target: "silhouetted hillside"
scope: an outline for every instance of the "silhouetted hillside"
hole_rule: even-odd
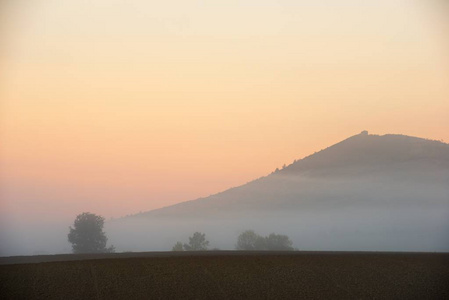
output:
[[[390,170],[408,163],[412,167],[417,164],[428,164],[429,168],[439,167],[449,168],[449,145],[436,141],[429,140],[401,135],[368,135],[366,132],[361,134],[353,136],[324,150],[307,157],[291,165],[281,172],[288,173],[301,173],[309,176],[330,174],[335,175],[341,175],[350,170],[367,175],[371,172],[386,170]]]
[[[241,186],[208,197],[186,202],[145,213],[139,216],[192,216],[216,214],[223,214],[227,212],[264,211],[273,212],[273,210],[322,208],[323,205],[337,208],[343,205],[367,205],[371,206],[382,205],[409,205],[422,203],[447,204],[449,199],[444,199],[442,193],[448,195],[449,171],[449,145],[440,142],[399,135],[387,135],[381,136],[362,133],[351,137],[339,143],[296,162],[279,171]]]
[[[126,227],[135,234],[141,230],[141,226],[150,227],[154,224],[163,224],[168,237],[172,231],[178,230],[174,236],[181,237],[179,231],[205,231],[222,237],[216,241],[220,247],[233,248],[231,239],[244,229],[252,229],[266,233],[277,231],[289,234],[298,247],[313,250],[449,250],[449,145],[441,142],[400,135],[372,135],[362,132],[328,148],[300,160],[267,176],[211,196],[190,201],[121,219],[111,224],[116,231]]]

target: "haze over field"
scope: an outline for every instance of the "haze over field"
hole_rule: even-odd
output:
[[[344,249],[448,250],[448,241],[441,236],[447,231],[447,144],[397,136],[358,135],[347,142],[300,161],[272,175],[251,181],[366,129],[378,135],[396,133],[449,142],[449,11],[447,1],[391,0],[264,0],[232,1],[57,0],[16,1],[0,1],[0,255],[68,252],[67,231],[77,214],[87,211],[115,219],[142,212],[141,217],[106,223],[109,238],[121,250],[168,250],[177,239],[185,240],[194,230],[206,231],[213,245],[230,249],[241,230],[258,229],[262,235],[274,231],[291,235],[296,247],[313,250]],[[203,199],[159,210],[155,209],[199,198]],[[190,224],[178,219],[188,214]],[[219,214],[220,222],[209,221]],[[145,222],[141,227],[132,222]]]
[[[365,131],[339,143],[248,183],[211,196],[107,222],[108,236],[118,251],[158,251],[171,249],[175,242],[187,238],[192,232],[199,231],[205,232],[213,248],[234,249],[237,236],[248,228],[264,234],[275,232],[287,234],[294,242],[294,246],[303,250],[430,251],[449,251],[449,145],[445,143],[400,135],[370,135]],[[3,251],[14,253],[31,246],[49,247],[49,242],[54,241],[53,246],[63,247],[64,231],[49,229],[56,236],[47,238],[32,246],[29,240],[15,245],[7,239]],[[41,240],[46,232],[36,232],[36,237]]]

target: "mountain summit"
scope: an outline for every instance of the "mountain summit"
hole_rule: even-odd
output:
[[[363,171],[368,172],[381,166],[386,166],[395,167],[391,164],[398,164],[409,163],[415,161],[425,161],[429,163],[436,162],[443,163],[447,168],[449,165],[449,145],[436,141],[402,135],[394,135],[390,134],[381,136],[377,135],[369,135],[365,130],[361,134],[353,136],[326,149],[305,158],[289,166],[286,170],[288,172],[309,172],[313,173],[328,172],[332,172],[332,170],[342,170],[362,168]]]

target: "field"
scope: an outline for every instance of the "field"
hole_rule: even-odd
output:
[[[249,299],[429,299],[449,299],[449,254],[437,253],[369,253],[343,252],[253,252],[212,251],[193,253],[131,253],[96,255],[65,255],[0,258],[0,299]]]

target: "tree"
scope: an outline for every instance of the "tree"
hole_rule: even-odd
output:
[[[272,233],[268,237],[263,237],[257,234],[253,230],[249,230],[240,234],[236,246],[236,250],[245,250],[252,251],[257,250],[280,251],[291,251],[295,249],[292,246],[292,242],[287,235],[280,235]]]
[[[265,244],[266,250],[273,251],[291,251],[295,249],[292,246],[292,242],[287,235],[281,235],[272,233],[267,237],[265,237]]]
[[[248,250],[246,251],[263,250],[265,247],[265,239],[261,236],[257,235],[254,231],[250,230],[247,230],[239,235],[238,240],[236,246],[236,250]]]
[[[202,251],[207,250],[209,245],[209,241],[206,240],[205,235],[204,233],[196,232],[195,232],[192,237],[189,237],[189,244],[184,244],[184,250],[189,251]]]
[[[101,216],[86,212],[77,216],[74,222],[73,229],[70,225],[70,231],[68,235],[68,240],[72,245],[72,249],[73,253],[108,253],[115,252],[115,246],[106,247],[107,241],[108,240],[103,230],[104,222],[104,218]]]
[[[183,250],[183,245],[182,243],[178,241],[174,246],[173,245],[172,251],[183,251],[184,249]]]

